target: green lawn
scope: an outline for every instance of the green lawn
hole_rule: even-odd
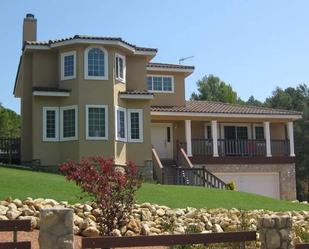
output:
[[[303,204],[295,204],[290,202],[277,200],[256,195],[234,191],[230,191],[211,189],[207,189],[199,187],[177,186],[160,185],[144,183],[138,192],[137,199],[138,203],[146,202],[155,203],[175,208],[180,207],[215,208],[222,207],[226,208],[253,209],[265,209],[281,211],[286,210],[309,210],[309,205]],[[63,200],[73,203],[80,202],[81,190],[72,183],[67,181],[61,176],[53,174],[35,172],[31,171],[15,169],[11,169],[0,167],[0,200],[9,197],[23,199],[27,197],[38,198],[52,198],[60,201]]]

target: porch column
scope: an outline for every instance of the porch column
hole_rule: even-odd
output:
[[[294,144],[294,135],[293,126],[293,122],[288,122],[287,125],[287,132],[289,141],[290,151],[290,155],[291,157],[295,157]]]
[[[217,122],[216,120],[212,120],[211,123],[212,136],[213,144],[213,157],[218,157],[218,137]]]
[[[269,121],[265,121],[264,124],[264,136],[266,140],[266,156],[268,157],[272,157],[271,151],[271,147],[270,130],[270,123]]]
[[[187,154],[190,158],[192,155],[192,147],[191,130],[191,120],[185,120],[185,133],[187,148]]]

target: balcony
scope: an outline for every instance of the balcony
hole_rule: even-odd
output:
[[[289,140],[270,140],[271,157],[267,156],[266,140],[246,139],[217,139],[217,147],[218,155],[214,155],[213,139],[192,139],[191,142],[192,150],[192,154],[191,158],[192,162],[197,163],[214,163],[218,162],[225,163],[225,162],[232,163],[237,163],[244,162],[242,163],[267,162],[292,162],[294,157],[290,157],[290,145]],[[185,142],[181,142],[178,146],[187,149],[187,145]]]

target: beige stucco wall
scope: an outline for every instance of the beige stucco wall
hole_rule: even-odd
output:
[[[166,75],[173,76],[174,78],[174,92],[172,93],[154,93],[154,98],[152,101],[151,105],[172,106],[181,106],[185,104],[185,75],[186,74],[177,72],[178,73],[172,72],[153,71],[149,71],[148,70],[147,75]]]
[[[84,157],[100,155],[109,158],[114,158],[117,164],[124,164],[130,159],[140,166],[144,165],[145,161],[151,159],[150,126],[150,100],[123,100],[119,98],[119,92],[125,91],[128,85],[134,86],[137,82],[141,87],[146,77],[146,58],[141,56],[135,58],[124,51],[111,46],[103,46],[108,52],[108,80],[86,80],[84,77],[84,52],[87,46],[83,45],[76,45],[74,46],[67,46],[51,52],[43,52],[39,51],[24,57],[25,65],[23,68],[27,71],[23,76],[26,80],[23,82],[25,91],[23,93],[21,104],[22,113],[26,113],[23,117],[23,130],[28,131],[23,133],[22,141],[23,155],[24,160],[40,159],[42,165],[56,165],[70,159],[78,161]],[[47,106],[54,107],[72,106],[73,105],[78,105],[78,139],[74,141],[65,141],[51,142],[43,141],[43,107]],[[143,126],[144,134],[144,143],[132,143],[115,141],[115,106],[120,106],[124,108],[143,109],[143,114],[144,122]],[[108,140],[86,140],[86,104],[101,105],[108,105]],[[65,80],[60,80],[60,54],[67,51],[76,51],[77,63],[77,73],[75,79]],[[32,96],[32,86],[49,87],[57,87],[70,90],[70,97],[44,97]],[[115,74],[114,69],[116,52],[128,57],[127,62],[127,78],[126,85],[115,80]],[[132,72],[128,72],[129,68],[135,68]],[[33,110],[33,117],[31,114]]]

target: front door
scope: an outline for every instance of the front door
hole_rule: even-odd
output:
[[[166,123],[152,123],[151,128],[151,139],[152,145],[156,150],[160,158],[168,159],[172,159],[173,157],[173,149],[172,128],[172,124]]]

